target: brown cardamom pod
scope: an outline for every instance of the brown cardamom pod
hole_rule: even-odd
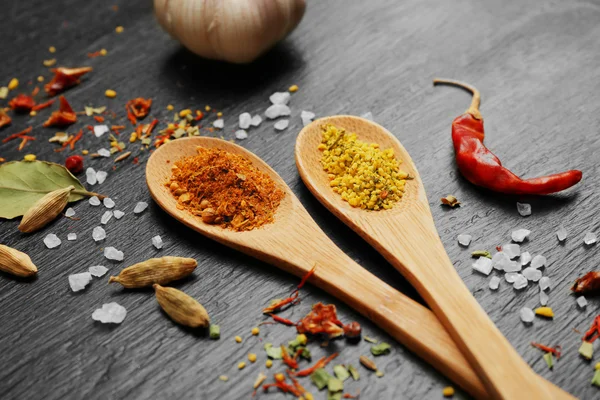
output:
[[[160,258],[153,258],[126,268],[122,270],[118,276],[111,276],[108,283],[117,282],[127,288],[138,288],[149,287],[156,283],[160,284],[164,284],[187,277],[193,272],[197,265],[196,259],[188,258],[168,256]]]
[[[208,327],[210,323],[210,319],[206,310],[200,303],[190,296],[177,289],[168,287],[163,287],[158,284],[154,284],[156,299],[163,310],[176,322],[182,325],[194,328],[202,327],[204,328]]]
[[[30,233],[39,230],[57,217],[67,204],[70,193],[74,189],[73,185],[69,187],[53,191],[47,194],[40,199],[29,208],[24,215],[18,228],[21,232]]]
[[[21,277],[29,277],[35,275],[37,272],[37,268],[32,262],[29,256],[26,254],[10,247],[4,245],[0,245],[0,270],[13,275]]]

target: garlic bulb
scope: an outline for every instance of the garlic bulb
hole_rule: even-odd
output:
[[[224,60],[237,63],[250,62],[269,49],[293,30],[301,20],[306,7],[305,0],[154,0],[155,12],[158,20],[164,29],[191,51],[206,58]]]

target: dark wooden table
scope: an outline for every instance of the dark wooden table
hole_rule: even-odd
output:
[[[587,248],[582,243],[585,231],[599,231],[597,186],[600,155],[599,125],[600,53],[599,1],[382,1],[310,1],[302,24],[288,39],[252,65],[238,66],[202,60],[181,49],[155,22],[150,1],[115,1],[119,11],[111,10],[112,2],[3,0],[0,33],[0,80],[4,86],[12,76],[21,79],[20,89],[32,90],[37,75],[51,76],[41,61],[55,57],[62,66],[93,65],[94,71],[66,95],[75,108],[106,105],[118,115],[111,123],[126,124],[124,102],[138,96],[153,98],[152,115],[164,122],[173,118],[166,106],[201,108],[208,104],[224,113],[225,129],[213,135],[232,139],[240,112],[264,113],[270,94],[297,83],[301,89],[293,95],[290,129],[275,133],[272,120],[253,130],[241,144],[267,161],[286,181],[319,224],[344,251],[382,279],[416,299],[416,293],[390,265],[314,199],[299,178],[293,157],[295,136],[301,128],[300,110],[312,110],[319,116],[372,112],[375,120],[394,132],[411,154],[423,178],[438,229],[451,259],[473,294],[518,351],[538,373],[581,398],[599,398],[598,389],[590,386],[594,366],[577,355],[582,331],[587,329],[599,307],[592,297],[586,310],[579,310],[568,290],[575,277],[598,266],[598,246]],[[283,343],[295,337],[292,329],[282,326],[264,326],[258,339],[249,330],[263,320],[261,309],[270,299],[287,295],[299,279],[206,239],[174,221],[153,203],[145,185],[144,170],[148,154],[135,145],[128,146],[140,160],[139,166],[127,160],[112,170],[112,160],[86,158],[86,166],[109,171],[107,182],[94,188],[111,196],[127,216],[107,223],[107,240],[96,244],[90,235],[104,211],[83,201],[74,206],[80,220],[59,219],[39,233],[24,236],[17,231],[18,221],[0,221],[0,241],[29,253],[39,268],[39,277],[31,283],[0,276],[0,392],[3,399],[126,399],[249,399],[257,372],[265,370],[264,342]],[[477,189],[457,175],[450,138],[450,122],[468,106],[469,96],[457,89],[432,87],[433,76],[463,79],[482,90],[488,145],[515,171],[529,177],[578,167],[584,171],[584,181],[575,189],[561,195],[529,199],[534,214],[526,219],[516,213],[515,198],[496,195]],[[161,313],[150,291],[126,291],[97,279],[83,292],[75,294],[69,288],[67,276],[98,264],[109,266],[111,275],[131,264],[161,254],[194,257],[200,262],[194,278],[178,286],[201,301],[222,329],[222,339],[215,342],[177,327]],[[386,377],[379,378],[361,368],[361,381],[347,384],[347,391],[369,399],[441,399],[441,389],[451,382],[345,305],[309,285],[300,304],[283,315],[298,320],[317,300],[337,304],[343,321],[359,320],[367,335],[393,343],[392,355],[376,358]],[[518,293],[503,280],[498,292],[488,290],[488,279],[472,270],[470,252],[507,243],[515,228],[529,228],[533,233],[523,249],[549,259],[545,273],[553,280],[549,303],[557,314],[553,321],[538,319],[530,327],[519,320],[519,309],[539,306],[538,287],[534,283]],[[50,111],[44,110],[37,117],[19,116],[0,138],[32,125],[37,140],[18,153],[16,141],[0,145],[0,156],[15,161],[32,152],[40,159],[63,163],[68,153],[57,153],[47,140],[55,131],[41,126]],[[315,358],[334,350],[341,352],[337,362],[357,364],[359,355],[368,354],[370,344],[337,341],[327,349],[312,346]],[[93,322],[90,314],[104,303],[114,301],[126,307],[129,315],[121,326],[109,327]],[[550,372],[530,341],[562,345],[564,355]],[[100,249],[111,244],[124,251],[126,260],[118,264],[105,260]],[[106,148],[109,141],[86,134],[76,150]],[[454,193],[464,205],[452,211],[439,206],[439,197]],[[44,247],[41,239],[52,231],[64,241],[58,249]],[[455,240],[458,233],[470,233],[474,240],[469,249],[460,248]],[[236,365],[254,351],[260,360],[239,372]],[[554,232],[563,223],[571,236],[560,246]],[[151,203],[142,216],[131,213],[137,200]],[[166,245],[157,251],[149,240],[159,233]],[[88,60],[87,53],[106,48],[109,55]],[[85,115],[69,132],[94,122]],[[104,90],[111,88],[118,92],[117,99],[105,99]],[[65,241],[69,231],[80,235],[76,242]],[[286,396],[273,393],[259,396],[282,400]],[[114,33],[117,24],[126,27],[121,35]],[[234,342],[236,334],[244,338],[242,345]],[[229,382],[220,382],[219,375],[229,375]],[[49,45],[57,48],[55,55],[48,52]]]

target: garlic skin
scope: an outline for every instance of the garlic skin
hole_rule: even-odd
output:
[[[235,63],[249,63],[265,52],[290,33],[299,23],[303,16],[306,6],[305,0],[154,0],[155,14],[162,27],[171,35],[191,51],[205,58],[229,61]]]

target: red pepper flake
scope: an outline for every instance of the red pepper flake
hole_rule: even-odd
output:
[[[137,164],[139,163],[139,159],[138,157],[134,157],[133,160],[133,164]]]
[[[313,275],[316,269],[316,263],[311,270],[307,273],[306,273],[297,287],[298,290],[302,288],[306,283],[309,278]]]
[[[298,300],[298,291],[296,291],[289,297],[281,300],[275,303],[274,303],[263,309],[263,313],[268,314],[278,311],[283,307],[289,304],[295,304]]]
[[[97,52],[92,52],[87,54],[88,58],[94,58],[98,57],[102,55],[102,52],[100,51],[95,51]]]
[[[72,124],[77,121],[77,116],[64,96],[60,96],[59,99],[60,103],[60,107],[58,111],[54,111],[51,115],[49,119],[43,124],[44,127],[57,126],[67,126]]]
[[[105,119],[104,118],[104,117],[97,115],[93,116],[93,118],[99,123],[103,123]]]
[[[91,125],[86,125],[86,127],[89,131],[93,132],[94,131],[94,127]]]
[[[74,150],[74,146],[76,142],[80,140],[83,134],[83,129],[80,129],[80,130],[76,136],[71,140],[70,145],[71,150]]]
[[[279,316],[274,314],[270,314],[271,318],[275,321],[281,323],[285,325],[292,326],[296,326],[296,323],[290,320]]]
[[[574,293],[581,294],[596,292],[600,290],[600,272],[592,271],[577,279],[571,289]]]
[[[298,397],[302,396],[302,392],[296,388],[296,387],[285,382],[285,376],[283,381],[278,381],[277,378],[275,383],[267,384],[263,385],[263,389],[265,392],[271,387],[275,387],[279,389],[283,392],[286,393],[290,393],[297,397]]]
[[[55,100],[53,99],[50,100],[46,102],[35,105],[32,109],[32,111],[38,111],[49,107],[53,104]]]
[[[358,399],[360,395],[360,390],[359,390],[356,395],[352,395],[347,393],[343,395],[343,398],[346,399]]]
[[[39,93],[39,87],[36,86],[32,92],[31,96],[34,97]]]
[[[6,143],[14,139],[23,137],[32,131],[32,127],[30,126],[22,131],[11,135],[7,137],[2,140],[2,143]]]
[[[499,252],[503,251],[502,250],[502,246],[496,246],[496,250]]]
[[[156,119],[154,119],[148,126],[144,135],[146,136],[144,137],[149,137],[151,134],[153,130],[158,123],[159,121]]]
[[[23,139],[22,140],[18,148],[19,151],[21,151],[25,146],[28,142],[29,141],[35,140],[35,138],[30,136],[21,136],[19,137]]]
[[[330,362],[338,356],[338,352],[333,354],[327,357],[323,357],[316,362],[313,366],[303,370],[293,373],[292,374],[296,377],[303,377],[311,375],[314,371],[320,368],[323,368]]]
[[[551,353],[558,359],[556,360],[560,359],[562,351],[562,346],[558,345],[559,346],[552,347],[546,346],[535,342],[531,342],[531,345],[547,353]]]
[[[12,120],[4,111],[5,110],[0,109],[0,128],[7,126],[11,124]]]
[[[43,87],[49,96],[54,96],[57,94],[62,92],[67,89],[80,83],[80,78],[85,74],[92,71],[91,67],[65,68],[63,67],[50,70],[55,74],[52,80]]]
[[[141,119],[145,118],[148,114],[150,110],[152,103],[152,99],[145,99],[140,97],[128,101],[126,104],[126,109],[128,118],[133,125],[136,125],[137,119]]]
[[[281,344],[282,355],[282,359],[284,363],[294,370],[298,368],[298,364],[295,356],[294,358],[293,358],[289,356],[289,355],[285,346]]]
[[[195,119],[196,121],[200,121],[204,116],[203,112],[199,110],[196,110],[196,115]]]
[[[35,105],[35,101],[32,96],[24,94],[20,94],[10,100],[9,105],[14,111],[19,112],[27,113],[31,111]]]
[[[584,335],[582,340],[585,341],[592,343],[594,341],[600,336],[600,315],[596,316],[589,330]]]
[[[297,324],[297,329],[298,333],[306,333],[314,335],[324,334],[330,337],[334,337],[341,336],[344,332],[343,326],[342,322],[338,319],[335,305],[325,305],[320,302],[314,305],[310,313]]]

